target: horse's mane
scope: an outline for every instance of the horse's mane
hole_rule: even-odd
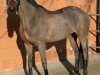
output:
[[[47,13],[54,14],[58,14],[63,12],[63,10],[61,9],[53,11],[48,10],[42,6],[38,4],[37,4],[35,0],[26,0],[37,9],[40,10],[42,10]]]
[[[36,2],[35,0],[27,0],[28,2],[36,8],[37,8],[38,10],[39,6]]]

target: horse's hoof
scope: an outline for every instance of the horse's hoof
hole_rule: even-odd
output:
[[[78,72],[77,74],[75,71],[74,75],[82,75]]]
[[[45,71],[44,69],[45,75],[49,75],[48,72],[47,68]]]
[[[83,73],[83,75],[87,75],[87,73]]]

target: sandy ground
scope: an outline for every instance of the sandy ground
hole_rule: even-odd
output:
[[[48,63],[48,69],[49,75],[74,75],[69,72],[71,72],[70,69],[75,68],[71,65],[74,63],[74,59],[68,59],[68,61],[67,60],[62,62],[63,63],[59,62],[52,62]],[[88,75],[100,75],[100,54],[96,54],[94,55],[90,55],[89,58],[88,73]],[[23,68],[19,68],[21,69],[4,72],[1,72],[0,75],[25,75],[25,70],[24,72]],[[34,69],[33,71],[33,75],[44,75],[44,72],[42,67],[41,64],[37,64],[37,71],[38,69],[37,73]],[[81,75],[82,75],[82,70],[80,70]],[[68,62],[69,60],[71,62]]]

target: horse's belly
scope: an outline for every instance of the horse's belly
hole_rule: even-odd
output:
[[[48,42],[53,42],[61,40],[66,38],[66,37],[74,32],[73,29],[66,25],[57,25],[59,26],[54,27],[56,26],[53,27],[53,26],[48,29],[45,33],[44,37],[41,38],[47,39],[45,40]],[[43,32],[43,31],[42,30],[42,32]]]
[[[67,35],[63,37],[61,36],[48,38],[47,37],[46,42],[53,42],[62,40],[66,38],[67,36]]]
[[[46,35],[46,38],[47,42],[53,42],[65,39],[67,36],[71,34],[71,32],[69,32],[62,30],[63,31],[53,32],[50,34],[50,33]]]

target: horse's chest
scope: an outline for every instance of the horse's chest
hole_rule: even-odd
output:
[[[38,43],[36,38],[35,37],[31,37],[28,33],[28,32],[24,30],[20,27],[20,34],[23,41],[26,42],[33,44],[36,44],[37,46],[37,42]]]

